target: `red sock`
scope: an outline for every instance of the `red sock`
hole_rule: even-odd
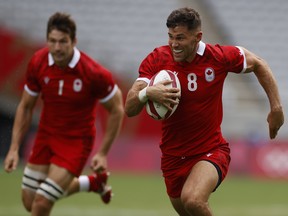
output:
[[[99,189],[99,182],[98,184],[96,177],[97,179],[96,175],[89,175],[88,178],[90,183],[89,190],[89,191],[93,191],[97,192]]]

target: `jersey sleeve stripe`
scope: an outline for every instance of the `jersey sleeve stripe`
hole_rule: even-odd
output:
[[[25,84],[24,88],[26,92],[28,92],[29,95],[33,96],[37,96],[40,94],[37,92],[35,92],[29,89],[30,88],[26,85],[28,84]]]
[[[140,77],[135,80],[137,81],[143,81],[147,83],[148,85],[150,81],[148,78],[142,77]]]
[[[246,71],[247,67],[246,57],[244,51],[241,47],[237,46],[236,46],[240,51],[243,56],[244,60],[243,61],[243,68],[241,72],[239,73],[244,73]]]
[[[104,103],[110,100],[116,93],[118,89],[118,87],[115,83],[113,90],[109,93],[111,94],[109,94],[105,97],[99,100],[100,103]]]

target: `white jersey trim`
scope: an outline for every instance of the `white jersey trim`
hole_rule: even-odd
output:
[[[39,93],[37,92],[35,92],[29,89],[30,88],[26,85],[28,84],[25,84],[24,88],[26,92],[28,92],[29,95],[34,96],[35,96],[35,97],[39,95]]]
[[[75,47],[74,48],[74,52],[73,57],[69,63],[68,65],[70,68],[74,68],[79,61],[81,56],[81,54],[79,50]],[[55,63],[51,53],[49,53],[48,56],[48,65],[51,66]]]
[[[199,44],[197,52],[198,55],[203,56],[204,55],[205,47],[206,49],[206,44],[204,42],[200,41]]]
[[[135,80],[137,81],[143,81],[147,83],[148,85],[150,81],[148,78],[144,77],[140,77]]]
[[[239,46],[235,46],[240,50],[240,52],[243,56],[244,60],[243,61],[243,68],[241,72],[239,73],[244,73],[246,71],[247,67],[247,63],[245,53],[243,49],[241,49],[243,48]]]
[[[110,100],[116,93],[118,89],[118,87],[115,83],[113,90],[109,93],[111,94],[107,94],[109,95],[99,100],[100,103],[104,103]]]

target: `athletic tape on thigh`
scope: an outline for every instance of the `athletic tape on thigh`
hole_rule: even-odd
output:
[[[64,192],[62,188],[52,180],[48,178],[46,178],[44,182],[40,184],[40,186],[36,193],[42,195],[48,199],[54,202],[59,199],[59,198],[63,196]]]
[[[27,167],[25,167],[23,176],[22,181],[22,188],[24,189],[28,189],[34,191],[36,191],[47,176],[47,175],[48,174],[37,171],[31,169]]]

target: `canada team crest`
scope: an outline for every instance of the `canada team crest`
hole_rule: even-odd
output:
[[[209,67],[210,68],[206,68],[205,71],[205,78],[207,82],[210,82],[214,80],[215,78],[215,73],[214,69]]]
[[[48,76],[45,76],[44,79],[44,83],[47,84],[49,83],[50,79]]]

